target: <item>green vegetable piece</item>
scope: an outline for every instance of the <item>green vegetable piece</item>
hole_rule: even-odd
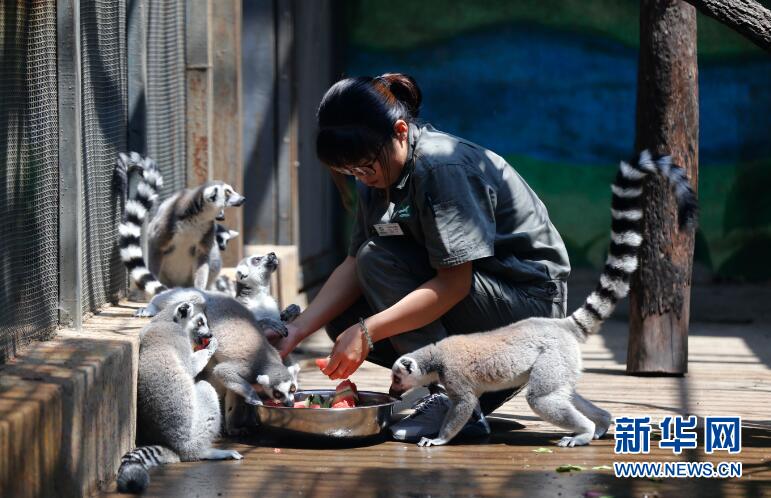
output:
[[[553,453],[553,450],[547,448],[541,447],[540,448],[533,450],[532,451],[536,453]]]
[[[583,467],[576,465],[572,465],[568,464],[566,465],[562,465],[556,468],[556,471],[561,473],[575,471],[584,471]]]

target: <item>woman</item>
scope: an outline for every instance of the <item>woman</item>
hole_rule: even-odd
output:
[[[399,356],[452,334],[462,334],[493,329],[531,316],[564,317],[566,301],[566,279],[570,270],[566,249],[543,204],[519,175],[502,158],[479,146],[417,122],[422,96],[414,79],[404,74],[387,74],[377,77],[358,77],[339,81],[328,90],[318,108],[317,156],[335,173],[355,176],[359,202],[347,258],[334,271],[309,307],[288,327],[290,335],[276,343],[284,356],[306,337],[323,326],[335,342],[325,374],[334,379],[348,378],[366,359],[389,368]],[[480,400],[483,413],[490,413],[519,389],[484,395]],[[446,405],[446,399],[433,399],[428,405]]]

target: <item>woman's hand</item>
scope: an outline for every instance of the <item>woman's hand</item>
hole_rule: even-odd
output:
[[[287,337],[283,337],[275,331],[271,330],[266,334],[268,340],[279,352],[282,358],[286,357],[290,353],[295,349],[295,348],[305,337],[298,328],[298,327],[290,323],[286,325],[288,333]]]
[[[321,371],[332,380],[339,379],[346,379],[355,372],[364,361],[369,353],[369,347],[363,333],[360,328],[359,324],[354,324],[338,336],[336,340],[330,356],[330,360],[326,368]]]

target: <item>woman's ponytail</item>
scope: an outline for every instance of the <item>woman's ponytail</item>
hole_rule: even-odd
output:
[[[375,80],[386,86],[396,99],[404,105],[412,118],[417,118],[419,114],[422,101],[422,93],[417,83],[414,78],[408,75],[400,73],[386,73],[375,78]]]

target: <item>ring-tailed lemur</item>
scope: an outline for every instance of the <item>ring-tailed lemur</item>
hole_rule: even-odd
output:
[[[263,256],[250,256],[241,260],[236,268],[236,299],[249,309],[258,321],[266,321],[275,325],[275,330],[285,337],[287,333],[284,323],[289,323],[299,315],[301,310],[296,304],[292,304],[279,313],[278,301],[270,294],[270,285],[271,275],[277,270],[279,262],[275,252],[270,252]]]
[[[142,170],[142,176],[137,187],[135,197],[127,200],[123,220],[119,228],[121,257],[139,288],[153,295],[163,291],[167,287],[194,287],[204,289],[213,286],[220,268],[219,249],[215,241],[216,230],[215,221],[224,219],[224,208],[243,205],[245,199],[229,185],[221,181],[208,182],[194,189],[185,189],[174,194],[162,203],[148,225],[148,266],[145,265],[141,243],[141,227],[149,211],[154,207],[160,178],[157,167],[152,160],[145,158],[138,162],[134,159],[139,156],[133,153],[130,157],[121,154],[118,168],[129,168],[133,165]],[[131,160],[132,165],[121,164]]]
[[[148,468],[167,463],[205,459],[242,459],[237,451],[213,449],[212,442],[220,434],[221,414],[216,390],[206,381],[195,382],[195,376],[204,369],[218,346],[208,327],[202,300],[179,303],[156,316],[141,332],[137,394],[137,410],[138,440],[151,445],[139,447],[123,455],[117,478],[118,489],[123,492],[142,492],[149,483]],[[192,343],[204,338],[211,338],[207,348],[193,353]]]
[[[223,225],[218,223],[215,228],[216,234],[216,240],[219,252],[221,253],[225,251],[230,240],[238,236],[239,232],[234,230],[230,230]],[[217,291],[222,292],[231,296],[235,297],[235,287],[232,281],[225,275],[219,275],[215,280],[214,287]]]
[[[262,404],[257,388],[265,397],[292,407],[297,384],[299,365],[286,366],[275,348],[267,341],[261,329],[266,327],[265,322],[259,322],[247,308],[233,298],[216,292],[209,292],[191,288],[167,290],[155,296],[145,309],[139,311],[137,316],[152,316],[182,301],[200,300],[205,302],[206,313],[213,336],[218,340],[218,347],[213,360],[203,373],[205,379],[211,381],[224,401],[226,434],[237,434],[245,422],[243,418],[248,415],[243,402],[253,405]]]
[[[579,395],[575,389],[581,370],[580,343],[596,332],[613,311],[617,302],[628,294],[630,278],[638,266],[637,254],[641,243],[642,195],[643,180],[649,174],[662,174],[673,185],[677,201],[680,228],[692,225],[696,215],[697,205],[695,195],[682,169],[671,164],[669,156],[653,160],[647,151],[640,154],[637,164],[632,165],[622,162],[612,190],[612,231],[608,257],[597,287],[580,308],[567,318],[529,318],[490,332],[451,336],[401,357],[393,364],[391,394],[398,395],[413,387],[438,382],[444,386],[453,405],[446,417],[436,439],[422,438],[419,446],[442,445],[448,443],[470,418],[481,394],[529,384],[527,399],[533,411],[543,419],[576,435],[560,439],[558,446],[584,445],[606,433],[610,423],[610,414]]]

